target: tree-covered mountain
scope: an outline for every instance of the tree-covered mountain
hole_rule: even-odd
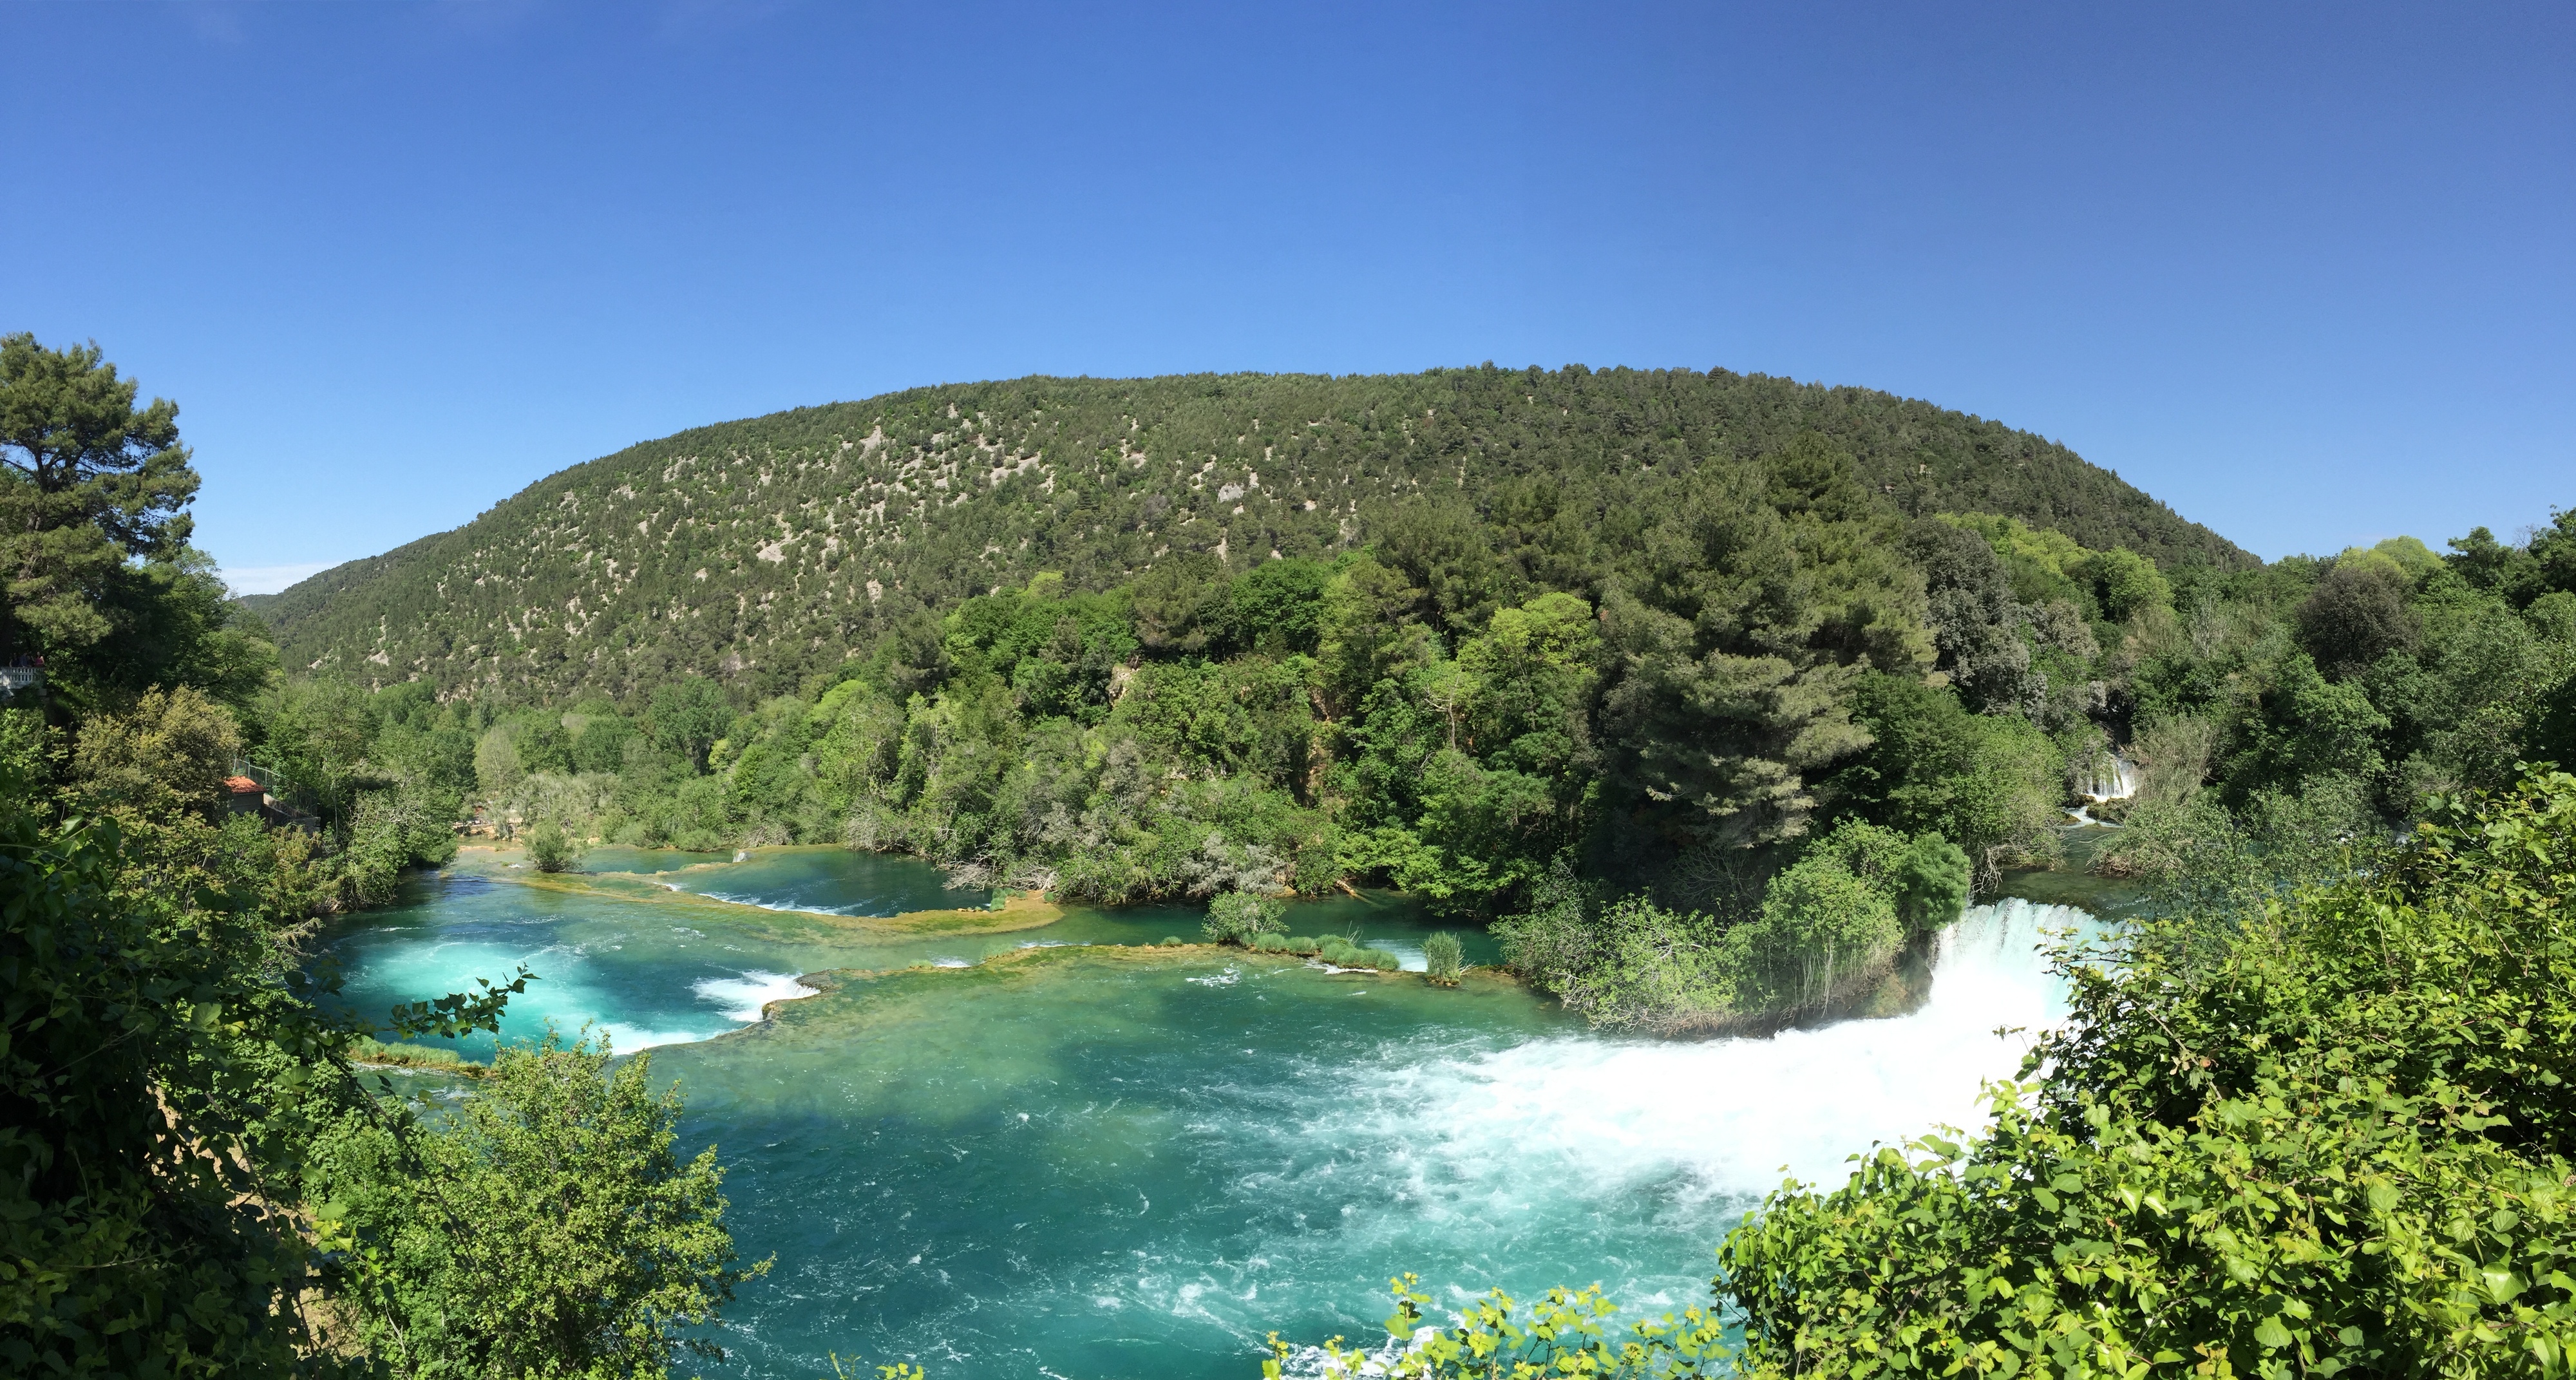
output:
[[[2095,549],[2128,548],[2167,566],[2252,567],[2253,557],[2060,445],[2001,424],[1882,393],[1722,372],[1481,368],[1398,376],[1195,375],[1124,381],[1041,377],[923,389],[694,429],[555,473],[460,528],[321,573],[263,604],[290,667],[331,668],[365,684],[414,680],[530,700],[600,692],[631,702],[678,674],[715,673],[753,697],[786,689],[867,649],[906,616],[1057,571],[1073,591],[1113,588],[1174,554],[1204,553],[1236,571],[1278,555],[1323,557],[1367,543],[1406,548],[1484,606],[1442,610],[1462,624],[1543,589],[1594,597],[1703,463],[1771,459],[1801,445],[1846,455],[1871,504],[1894,513],[1981,512],[2016,517]]]

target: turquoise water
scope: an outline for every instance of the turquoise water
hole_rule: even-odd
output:
[[[747,1286],[718,1333],[736,1360],[709,1373],[800,1378],[830,1373],[829,1356],[915,1360],[940,1378],[1257,1376],[1262,1336],[1379,1338],[1387,1275],[1418,1270],[1439,1296],[1595,1281],[1654,1311],[1704,1298],[1717,1240],[1786,1172],[1823,1179],[1866,1145],[1974,1120],[1978,1080],[2011,1073],[2029,1036],[1996,1037],[1997,1026],[2041,1027],[2062,1013],[2032,944],[2042,924],[2075,922],[2081,912],[2016,900],[1975,908],[1942,940],[1927,1000],[1910,1014],[1745,1040],[1674,1042],[1600,1037],[1499,979],[1435,989],[1417,977],[1339,974],[1283,958],[1133,948],[1197,930],[1195,907],[1073,912],[1044,929],[958,938],[864,934],[812,911],[929,889],[951,907],[934,871],[909,860],[800,848],[686,873],[693,887],[795,909],[756,910],[659,890],[659,897],[566,893],[450,870],[338,938],[352,1000],[372,1004],[436,994],[525,961],[543,977],[513,1008],[506,1035],[595,1021],[627,1050],[652,1042],[656,1078],[678,1078],[689,1104],[684,1147],[718,1144],[732,1169],[730,1222],[747,1257],[777,1256],[774,1273]],[[1346,932],[1416,958],[1429,925],[1400,897],[1301,905],[1291,930]],[[758,1012],[758,1002],[805,993],[794,977],[836,969],[879,975],[816,979],[828,991]],[[1470,934],[1470,959],[1493,956],[1486,936]]]

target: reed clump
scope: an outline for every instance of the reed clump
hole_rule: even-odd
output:
[[[1457,985],[1464,970],[1464,951],[1462,942],[1453,934],[1443,931],[1428,936],[1423,944],[1428,979],[1434,983],[1447,986]]]

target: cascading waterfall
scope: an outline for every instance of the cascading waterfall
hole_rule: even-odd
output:
[[[2076,792],[2090,802],[2097,804],[2134,797],[2138,788],[2139,778],[2136,766],[2117,753],[2105,753],[2083,770]]]
[[[2066,813],[2076,826],[2108,824],[2090,814],[2092,806],[2135,797],[2139,786],[2139,774],[2134,764],[2115,752],[2104,751],[2098,754],[2078,771],[2075,781],[2076,792],[2087,804]]]

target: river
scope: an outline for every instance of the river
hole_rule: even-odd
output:
[[[1284,959],[1138,948],[1196,932],[1195,908],[1075,909],[1046,927],[1000,934],[905,936],[858,930],[838,918],[977,904],[919,862],[831,849],[767,849],[742,858],[600,851],[588,891],[530,885],[496,859],[415,880],[399,907],[355,918],[334,935],[348,999],[365,1008],[441,994],[525,964],[541,976],[512,1006],[504,1038],[590,1025],[679,1083],[688,1104],[682,1148],[722,1147],[733,1231],[746,1258],[777,1257],[773,1273],[746,1286],[716,1333],[735,1359],[710,1373],[802,1380],[831,1373],[830,1357],[916,1361],[936,1379],[1257,1376],[1262,1336],[1381,1338],[1387,1276],[1416,1270],[1440,1297],[1600,1281],[1628,1306],[1657,1312],[1704,1299],[1722,1235],[1785,1176],[1839,1180],[1847,1154],[1976,1118],[1979,1081],[2012,1074],[2033,1031],[2063,1015],[2036,946],[2041,927],[2082,922],[2082,910],[2014,898],[1974,907],[1939,939],[1926,997],[1909,1013],[1748,1039],[1678,1042],[1598,1035],[1516,986],[1490,977],[1447,990],[1410,977],[1339,974]],[[1292,906],[1293,933],[1351,932],[1418,965],[1427,923],[1402,897],[1368,896]],[[813,996],[797,974],[878,970]],[[1471,963],[1494,957],[1485,935],[1465,932]]]

